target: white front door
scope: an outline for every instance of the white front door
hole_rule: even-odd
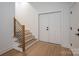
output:
[[[49,17],[48,16],[50,15],[46,14],[43,14],[45,15],[40,15],[40,20],[39,18],[40,22],[40,32],[39,39],[42,41],[48,42],[48,30],[47,29],[48,25],[48,21]]]
[[[60,27],[61,19],[61,12],[57,12],[53,13],[42,14],[39,16],[40,20],[39,18],[40,22],[40,34],[39,39],[42,41],[53,43],[60,44],[62,43],[60,43],[61,39],[61,29],[60,31],[61,25]]]

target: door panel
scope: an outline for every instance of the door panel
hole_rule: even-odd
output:
[[[48,26],[48,18],[49,20],[48,14],[44,14],[46,15],[40,15],[40,33],[39,37],[41,41],[49,42],[48,41],[48,30],[46,30]]]
[[[59,11],[58,13],[54,13],[50,14],[49,19],[50,17],[49,24],[49,42],[53,43],[60,44],[61,38],[61,34],[60,30],[61,26],[60,28],[61,18],[61,13]]]

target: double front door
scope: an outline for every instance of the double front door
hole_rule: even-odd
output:
[[[39,30],[40,28],[39,33],[39,37],[40,41],[48,42],[52,43],[61,44],[61,12],[53,12],[49,13],[44,13],[39,15]]]

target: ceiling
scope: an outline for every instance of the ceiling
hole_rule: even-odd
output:
[[[71,7],[74,2],[29,2],[33,8],[35,8],[36,11],[40,13],[40,12],[44,12],[53,10],[54,8],[54,10],[57,9],[55,10],[63,8]]]

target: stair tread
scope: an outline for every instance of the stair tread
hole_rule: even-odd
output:
[[[29,35],[25,35],[25,37],[34,36],[31,34],[27,34]]]
[[[25,32],[30,32],[31,34],[30,30],[25,30]],[[15,33],[21,33],[23,31],[18,31]]]
[[[25,46],[27,46],[37,40],[35,39],[34,39],[30,40],[30,41],[25,43]],[[22,48],[22,45],[17,46],[21,48]]]
[[[25,30],[25,33],[32,33],[28,30]]]
[[[28,41],[36,38],[32,37],[28,37],[30,38],[25,38],[25,42],[29,42]],[[23,41],[17,40],[15,42],[21,43]]]
[[[26,33],[26,31],[30,32],[30,30],[25,30]],[[18,31],[16,32],[22,32],[20,31],[22,30]]]
[[[29,37],[25,37],[25,40],[32,39],[30,38],[34,39],[36,37],[32,36],[27,36]]]
[[[25,41],[25,42],[29,42],[31,40],[35,38],[31,38],[26,40]]]
[[[32,34],[31,32],[25,32],[25,35]]]

